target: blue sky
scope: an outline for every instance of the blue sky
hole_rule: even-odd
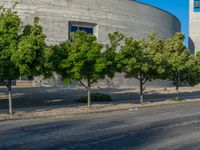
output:
[[[189,0],[137,0],[137,1],[152,5],[167,11],[173,14],[178,17],[182,24],[182,32],[184,32],[186,37],[186,42],[185,40],[186,44],[188,42],[187,37],[188,39],[188,33],[189,11]]]

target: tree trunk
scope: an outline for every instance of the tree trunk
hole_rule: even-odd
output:
[[[9,103],[9,114],[12,115],[13,113],[12,100],[12,80],[8,80],[8,84],[7,87],[8,85],[8,89]]]
[[[180,78],[180,76],[179,71],[176,71],[176,85],[175,83],[176,87],[176,98],[178,101],[179,97],[179,88],[180,82],[179,84]]]
[[[91,84],[89,79],[88,82],[87,88],[88,100],[88,108],[91,108]]]
[[[176,85],[176,98],[178,101],[179,97],[179,87],[180,86]]]
[[[143,92],[143,83],[141,79],[140,82],[140,103],[143,104],[144,103]]]

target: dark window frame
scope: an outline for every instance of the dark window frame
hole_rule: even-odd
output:
[[[76,31],[79,30],[84,31],[89,34],[96,35],[96,30],[97,24],[87,22],[83,22],[69,21],[68,32],[68,39],[71,39],[70,35],[71,33]]]

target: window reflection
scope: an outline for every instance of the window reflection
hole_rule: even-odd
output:
[[[84,31],[89,34],[93,34],[94,33],[94,29],[91,27],[82,26],[76,25],[70,25],[70,33],[77,31],[77,30]]]
[[[200,6],[199,2],[195,2],[195,3],[194,7],[197,8],[199,8]]]

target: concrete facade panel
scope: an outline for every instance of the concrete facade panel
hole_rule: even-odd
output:
[[[192,54],[193,53],[198,53],[196,52],[200,51],[200,12],[195,12],[194,9],[194,0],[189,0],[189,48]]]
[[[150,32],[153,28],[157,28],[159,37],[166,38],[174,34],[175,32],[180,31],[180,23],[178,19],[170,14],[166,12],[150,6],[139,3],[134,1],[126,0],[55,0],[0,0],[0,4],[4,4],[7,8],[8,7],[17,2],[16,10],[25,23],[32,23],[33,18],[37,16],[41,19],[41,23],[47,36],[47,41],[49,44],[53,44],[61,42],[68,38],[68,25],[69,21],[75,21],[88,22],[97,24],[99,28],[98,32],[102,34],[98,38],[100,42],[107,42],[107,34],[115,31],[119,31],[129,36],[137,38],[143,37]]]

